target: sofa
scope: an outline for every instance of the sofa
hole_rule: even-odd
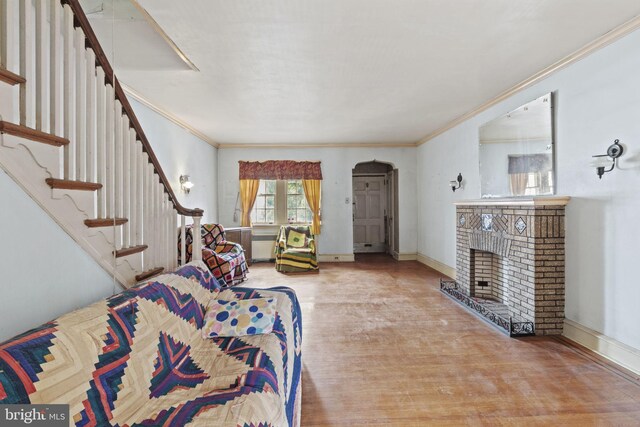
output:
[[[104,300],[62,316],[0,344],[0,404],[69,404],[70,425],[129,426],[295,426],[299,425],[301,382],[301,319],[299,305],[293,290],[282,287],[267,289],[233,288],[223,289],[201,261],[185,265],[173,273],[160,276]],[[203,338],[201,331],[206,307],[211,298],[233,301],[261,297],[274,298],[277,307],[272,333],[237,337]]]
[[[201,224],[202,251],[202,259],[212,273],[220,282],[224,286],[232,286],[245,280],[248,269],[247,263],[245,257],[244,249],[238,243],[227,241],[223,226],[220,224]],[[189,263],[192,259],[193,225],[188,225],[185,232],[186,248],[186,262]],[[179,230],[178,235],[178,257],[181,258],[181,234]]]

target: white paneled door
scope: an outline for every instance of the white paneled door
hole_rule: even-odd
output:
[[[353,218],[354,252],[385,252],[386,248],[385,241],[385,229],[386,193],[385,180],[384,176],[360,176],[358,177],[353,177]]]

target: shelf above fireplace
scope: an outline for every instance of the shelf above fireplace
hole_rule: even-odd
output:
[[[568,204],[570,200],[570,196],[541,196],[539,197],[525,197],[503,198],[489,198],[470,200],[462,200],[454,202],[454,205],[459,206],[564,206]]]

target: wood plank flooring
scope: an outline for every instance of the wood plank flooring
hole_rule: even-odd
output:
[[[319,274],[287,276],[276,272],[272,263],[253,264],[246,286],[265,287],[284,285],[295,289],[302,306],[303,334],[302,426],[560,426],[617,425],[640,426],[640,386],[559,339],[543,337],[512,339],[500,333],[440,293],[438,286],[440,274],[416,262],[398,262],[384,255],[357,256],[357,263],[323,263]]]

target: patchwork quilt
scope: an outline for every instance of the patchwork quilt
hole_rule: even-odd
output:
[[[220,224],[201,224],[202,250],[202,260],[208,267],[214,276],[220,281],[223,286],[231,286],[235,283],[243,281],[246,277],[248,269],[244,251],[241,245],[233,242],[226,241],[224,229]],[[189,224],[186,228],[185,238],[186,242],[186,262],[190,262],[192,258],[193,226]],[[178,257],[181,258],[181,234],[179,230],[178,235]]]
[[[186,264],[175,273],[167,274],[82,309],[70,313],[0,344],[0,404],[21,403],[64,403],[70,405],[71,425],[87,426],[299,426],[301,362],[301,320],[299,307],[294,291],[283,287],[260,290],[245,288],[222,289],[203,263]],[[201,335],[206,307],[212,297],[228,300],[264,297],[275,298],[277,311],[272,334],[204,339]]]

